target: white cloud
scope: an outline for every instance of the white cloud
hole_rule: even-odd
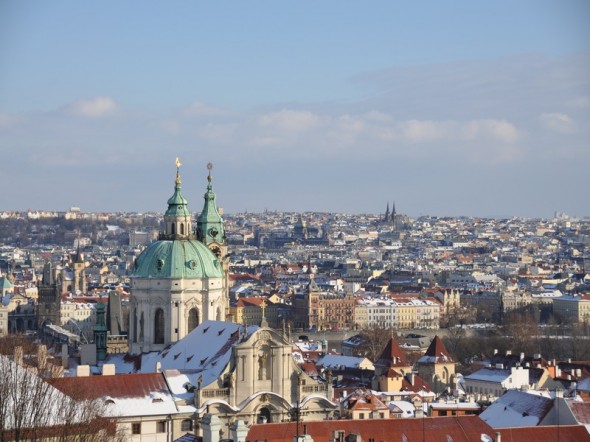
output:
[[[471,121],[464,125],[464,134],[466,139],[489,138],[506,143],[514,143],[520,138],[520,134],[514,125],[504,120],[484,119]]]
[[[590,97],[588,96],[580,96],[570,100],[566,103],[567,105],[575,108],[584,109],[590,108]]]
[[[575,123],[571,117],[566,114],[560,113],[543,113],[540,117],[541,122],[549,129],[561,133],[571,133],[575,132],[576,128]]]
[[[112,115],[116,113],[119,108],[115,100],[109,97],[97,97],[89,100],[80,100],[71,104],[66,107],[66,110],[73,115],[91,118],[98,118]]]
[[[291,110],[283,109],[283,110],[276,112],[265,114],[259,117],[258,120],[259,125],[263,127],[270,127],[289,131],[298,132],[308,130],[318,124],[320,120],[318,116],[311,112],[307,111]]]
[[[411,143],[420,143],[441,140],[449,137],[449,132],[448,123],[442,122],[428,121],[411,120],[400,123],[397,127],[402,136],[402,139]]]
[[[186,108],[183,113],[188,116],[199,117],[219,117],[234,115],[234,111],[211,105],[203,102],[195,101]]]

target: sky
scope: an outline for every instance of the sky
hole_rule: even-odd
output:
[[[181,158],[182,190],[192,211],[200,211],[207,182],[207,163],[213,163],[213,184],[219,206],[229,213],[266,210],[383,213],[388,202],[407,215],[507,217],[551,217],[556,210],[575,216],[590,216],[590,2],[585,0],[453,1],[262,1],[64,1],[3,0],[0,4],[0,199],[0,210],[65,210],[76,205],[83,211],[164,211],[174,185],[176,156]]]

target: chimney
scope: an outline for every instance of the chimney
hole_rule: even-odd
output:
[[[495,435],[495,442],[501,442],[501,434],[500,432],[496,432]]]
[[[499,354],[498,353],[498,349],[494,349],[493,351],[493,355]]]
[[[90,376],[90,366],[88,365],[80,365],[76,367],[76,376],[79,377],[86,377]]]
[[[116,371],[116,369],[115,364],[103,364],[102,369],[102,375],[105,376],[110,376],[115,375]]]
[[[506,352],[506,356],[512,355],[512,351],[511,350],[507,350]]]
[[[523,352],[521,352],[520,355],[520,361],[523,361],[525,357],[525,353]]]
[[[155,372],[157,373],[161,373],[161,361],[157,361],[155,367]]]

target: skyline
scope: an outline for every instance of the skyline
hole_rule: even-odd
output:
[[[76,205],[84,211],[162,212],[173,188],[176,156],[182,159],[183,192],[192,211],[199,211],[206,185],[206,163],[213,162],[213,183],[219,204],[228,213],[269,210],[380,213],[394,200],[400,213],[440,215],[551,217],[555,210],[575,216],[590,216],[588,173],[590,169],[590,29],[585,25],[590,17],[590,3],[572,0],[562,2],[540,1],[438,4],[377,1],[361,5],[353,2],[283,3],[256,1],[233,3],[179,2],[171,5],[106,2],[96,5],[73,2],[45,3],[7,1],[0,4],[0,149],[3,159],[1,210],[63,210]]]

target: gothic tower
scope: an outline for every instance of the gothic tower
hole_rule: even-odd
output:
[[[43,270],[42,280],[38,287],[37,323],[37,328],[40,329],[46,324],[62,325],[60,316],[61,304],[60,292],[57,284],[54,278],[54,274],[51,263],[46,263]]]

